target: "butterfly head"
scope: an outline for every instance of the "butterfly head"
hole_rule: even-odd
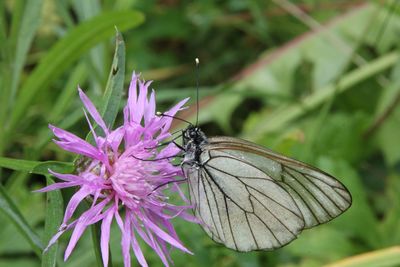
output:
[[[198,127],[193,125],[189,125],[182,133],[184,146],[185,146],[190,143],[196,146],[199,146],[203,144],[207,143],[207,138],[203,131]]]

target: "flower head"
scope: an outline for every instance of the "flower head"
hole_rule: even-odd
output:
[[[155,94],[153,90],[148,97],[149,82],[140,81],[138,76],[134,72],[129,89],[128,101],[124,109],[124,121],[123,125],[113,130],[109,129],[93,104],[80,88],[78,89],[81,100],[90,116],[102,130],[103,135],[97,135],[90,121],[89,116],[84,112],[95,141],[93,145],[71,133],[51,125],[49,126],[58,140],[53,141],[63,149],[83,156],[87,164],[78,168],[76,174],[63,174],[50,171],[50,173],[63,181],[46,187],[38,191],[44,192],[67,187],[78,187],[77,191],[71,198],[67,206],[61,227],[57,233],[50,241],[48,246],[52,245],[66,230],[73,229],[72,236],[66,249],[64,259],[68,258],[75,247],[84,230],[90,225],[101,221],[101,249],[104,266],[108,265],[108,250],[111,224],[114,218],[122,233],[121,243],[125,266],[130,266],[130,251],[131,247],[141,266],[147,266],[146,260],[138,244],[137,237],[141,238],[158,254],[164,265],[168,267],[170,260],[168,246],[177,248],[185,252],[190,253],[182,244],[178,237],[170,220],[175,217],[180,217],[187,220],[195,220],[186,212],[191,206],[176,206],[167,202],[168,198],[163,194],[163,190],[168,185],[175,191],[188,203],[176,183],[176,176],[182,176],[180,167],[174,166],[168,158],[173,157],[179,152],[179,148],[171,143],[159,151],[155,148],[163,141],[172,135],[168,132],[172,122],[172,117],[156,116],[155,109]],[[71,219],[79,204],[85,199],[89,199],[92,205],[75,220]],[[188,99],[184,99],[165,113],[173,117],[183,106]]]

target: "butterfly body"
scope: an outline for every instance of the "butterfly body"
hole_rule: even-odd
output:
[[[184,164],[185,164],[198,167],[201,163],[200,162],[200,156],[203,150],[202,147],[207,144],[208,144],[208,140],[205,134],[201,130],[200,128],[192,126],[189,126],[188,128],[184,130],[182,134],[183,140],[183,145],[185,153]]]
[[[337,180],[328,174],[316,168],[296,160],[284,156],[250,142],[241,139],[229,137],[213,137],[209,138],[197,127],[191,125],[182,132],[183,140],[184,158],[182,164],[182,169],[188,181],[190,198],[194,208],[195,216],[201,220],[203,229],[213,240],[237,251],[272,250],[288,244],[298,236],[302,230],[331,220],[349,208],[351,204],[351,196],[347,189]]]

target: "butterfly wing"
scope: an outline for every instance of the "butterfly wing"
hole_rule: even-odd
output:
[[[195,206],[194,210],[195,214],[203,223],[203,228],[213,240],[237,251],[270,250],[280,247],[295,239],[304,227],[304,221],[299,209],[290,194],[258,168],[249,163],[211,149],[201,155],[201,160],[204,164],[200,169],[187,164],[183,164],[184,176],[188,177],[191,200]]]
[[[305,228],[309,228],[322,223],[328,222],[342,213],[351,206],[352,200],[350,193],[342,183],[332,176],[314,167],[299,161],[284,156],[263,147],[247,141],[236,138],[228,137],[215,137],[210,139],[210,150],[227,153],[234,157],[242,157],[262,170],[284,188],[293,198],[301,212],[305,222]]]
[[[270,250],[281,247],[293,240],[303,229],[332,219],[348,208],[351,202],[351,197],[345,187],[332,177],[306,164],[287,158],[247,141],[228,137],[215,137],[209,139],[209,144],[204,147],[200,159],[201,166],[197,168],[184,163],[183,169],[188,180],[191,199],[195,206],[195,214],[203,223],[203,227],[207,233],[213,240],[237,251]],[[323,194],[324,189],[329,194],[340,191],[331,199]]]

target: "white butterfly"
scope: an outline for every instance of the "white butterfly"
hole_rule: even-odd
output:
[[[296,160],[291,159],[248,141],[230,137],[217,137],[207,138],[203,132],[196,126],[191,125],[182,131],[183,141],[184,159],[182,163],[182,168],[188,181],[191,200],[194,206],[195,215],[203,222],[203,228],[213,240],[235,250],[245,252],[255,250],[271,250],[284,246],[296,238],[302,230],[327,222],[341,214],[351,206],[352,198],[345,186],[332,176],[316,168]]]

